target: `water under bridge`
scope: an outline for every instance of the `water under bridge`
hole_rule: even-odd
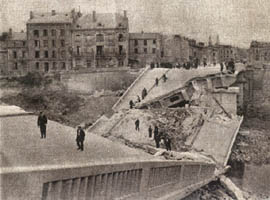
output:
[[[75,143],[76,130],[49,120],[47,140],[39,139],[39,131],[36,125],[36,116],[13,107],[2,105],[0,114],[1,136],[1,199],[95,199],[99,200],[106,199],[180,199],[201,187],[216,179],[225,172],[230,153],[243,118],[237,115],[236,106],[242,103],[244,97],[242,93],[245,82],[243,73],[245,69],[243,65],[238,65],[237,72],[233,74],[221,74],[217,66],[189,70],[175,69],[152,69],[146,68],[113,107],[114,113],[109,117],[103,116],[87,130],[84,152],[77,151]],[[198,105],[194,109],[218,109],[226,115],[226,120],[215,119],[210,112],[204,115],[205,121],[201,129],[188,142],[194,151],[187,154],[180,160],[167,160],[162,157],[155,157],[139,149],[134,149],[116,141],[111,141],[102,137],[110,132],[129,131],[126,121],[132,113],[129,109],[129,101],[132,99],[136,100],[144,86],[148,91],[148,95],[144,100],[136,105],[138,112],[143,112],[143,108],[150,109],[172,107],[179,105],[183,102],[198,101]],[[161,78],[164,73],[169,78],[164,83]],[[155,86],[155,78],[161,79],[159,86]],[[202,91],[209,91],[205,96]]]

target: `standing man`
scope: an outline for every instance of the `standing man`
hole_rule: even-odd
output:
[[[129,106],[130,104],[130,109],[133,109],[134,105],[133,101],[131,100],[130,99]]]
[[[41,140],[43,138],[46,138],[46,132],[47,118],[45,114],[41,111],[39,115],[37,123],[38,127],[40,127],[41,136]]]
[[[78,150],[79,150],[83,151],[84,149],[84,143],[83,145],[85,137],[85,133],[81,126],[78,126],[77,132],[76,143],[77,141]]]
[[[156,148],[159,148],[160,147],[160,143],[159,145],[160,141],[160,137],[159,133],[158,128],[159,127],[155,126],[154,131],[154,139],[156,144]]]
[[[157,77],[155,80],[155,84],[157,87],[159,83],[159,79]]]
[[[150,139],[152,136],[152,129],[151,124],[148,129],[149,137]]]
[[[138,118],[135,122],[135,130],[138,131],[139,131],[139,128],[140,122]]]

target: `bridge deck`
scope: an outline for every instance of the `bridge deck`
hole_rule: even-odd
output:
[[[85,150],[82,152],[77,150],[76,140],[75,142],[76,134],[76,130],[73,128],[65,126],[53,121],[48,121],[47,132],[47,139],[40,139],[40,134],[39,129],[37,126],[37,116],[31,115],[26,116],[0,117],[1,143],[0,147],[1,157],[1,168],[32,167],[56,165],[61,166],[61,165],[88,164],[94,162],[99,162],[106,159],[120,162],[125,159],[137,158],[150,160],[153,157],[141,151],[136,150],[120,144],[114,143],[106,139],[90,133],[86,133],[85,142],[84,141]]]

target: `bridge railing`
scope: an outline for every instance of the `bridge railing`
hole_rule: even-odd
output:
[[[211,163],[196,162],[188,161],[143,161],[139,162],[130,162],[118,164],[109,164],[67,168],[61,168],[49,169],[43,168],[37,171],[4,173],[1,173],[1,179],[6,183],[1,187],[2,199],[30,199],[54,200],[63,199],[67,200],[82,199],[95,199],[100,200],[123,199],[144,199],[159,198],[168,194],[181,191],[188,187],[202,183],[215,177],[214,173],[215,169],[215,165]]]

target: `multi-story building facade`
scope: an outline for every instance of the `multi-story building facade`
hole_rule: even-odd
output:
[[[230,45],[217,45],[218,49],[218,61],[221,62],[228,62],[232,59],[235,60],[236,58],[236,54],[237,54],[236,50],[237,49]]]
[[[27,45],[26,33],[22,31],[23,32],[12,32],[12,29],[9,30],[7,41],[6,39],[5,44],[5,50],[7,51],[6,66],[6,73],[10,75],[22,75],[26,74],[28,70],[28,66]]]
[[[79,14],[73,10],[69,13],[57,13],[54,10],[50,13],[36,13],[30,12],[30,18],[27,22],[27,32],[29,68],[30,71],[38,71],[47,73],[53,71],[64,71],[72,68],[72,35],[71,30],[73,25]]]
[[[248,51],[249,62],[253,64],[260,64],[269,63],[270,61],[270,43],[268,42],[264,42],[252,41],[250,45],[250,47]]]
[[[161,62],[178,63],[184,63],[188,61],[189,61],[190,51],[188,39],[179,35],[163,35],[162,38],[162,49]]]
[[[92,67],[101,68],[106,67],[127,66],[128,62],[128,51],[129,31],[129,27],[127,15],[126,10],[122,15],[118,13],[96,13],[94,10],[93,13],[84,15],[78,19],[72,31],[73,61],[73,65],[77,68],[87,67],[88,68]]]
[[[146,33],[143,32],[139,33],[130,33],[129,36],[129,59],[130,63],[136,62],[141,63],[139,64],[143,66],[146,64],[155,63],[159,63],[161,59],[162,47],[162,38],[161,34],[157,33]]]
[[[6,43],[4,41],[0,41],[0,75],[6,75],[8,74],[7,63],[7,57],[8,53],[7,53],[8,51],[6,49]]]

